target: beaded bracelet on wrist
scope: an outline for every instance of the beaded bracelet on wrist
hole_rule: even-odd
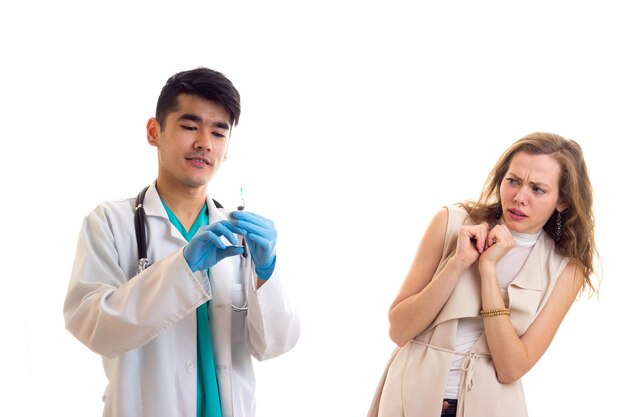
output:
[[[497,308],[499,309],[485,310],[480,310],[480,316],[483,317],[491,317],[501,315],[510,315],[510,309],[508,308]]]

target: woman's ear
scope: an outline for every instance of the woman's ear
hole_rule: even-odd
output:
[[[563,199],[559,199],[559,202],[557,203],[556,210],[562,213],[563,212],[567,210],[568,206],[567,201],[566,203]]]

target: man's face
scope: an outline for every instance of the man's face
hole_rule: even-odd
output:
[[[163,127],[152,117],[148,123],[148,142],[158,148],[158,156],[159,170],[157,183],[180,187],[194,188],[206,186],[218,170],[222,161],[226,159],[231,129],[228,112],[221,105],[197,96],[182,94],[177,97],[178,109],[168,114]]]

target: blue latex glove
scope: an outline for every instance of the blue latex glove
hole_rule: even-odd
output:
[[[219,237],[223,236],[234,245],[238,244],[233,232],[234,227],[230,221],[223,220],[207,226],[202,226],[187,245],[183,248],[183,255],[189,266],[192,271],[208,269],[226,257],[239,255],[243,253],[243,247],[239,246],[227,246]]]
[[[261,216],[250,212],[235,211],[230,214],[235,221],[234,223],[236,227],[233,231],[238,234],[245,236],[247,245],[255,265],[255,269],[258,277],[264,280],[269,279],[274,270],[276,259],[276,244],[277,232],[272,221]]]

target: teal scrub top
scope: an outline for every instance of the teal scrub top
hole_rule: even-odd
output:
[[[196,309],[197,323],[197,417],[222,417],[220,399],[209,324],[208,301]],[[186,231],[183,226],[173,212],[172,212],[163,201],[163,205],[171,222],[183,236],[187,241],[191,240],[201,226],[208,225],[209,218],[207,205],[205,204],[189,231]]]

